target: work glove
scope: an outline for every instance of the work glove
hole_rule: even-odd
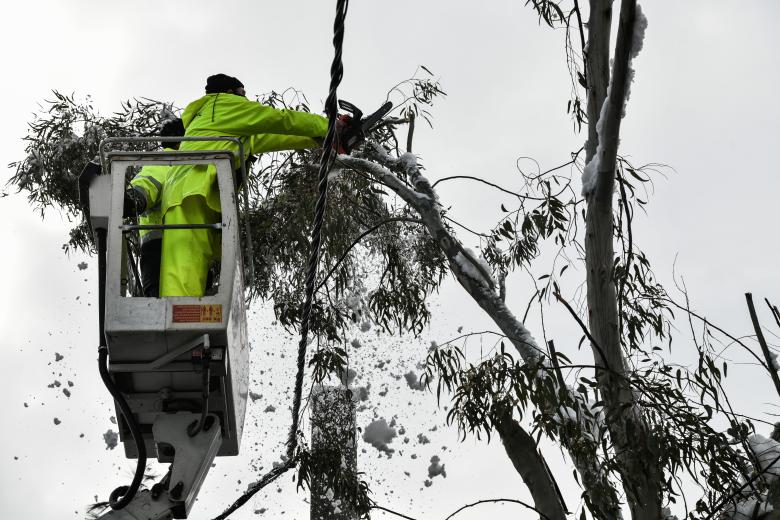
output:
[[[125,191],[123,209],[123,218],[134,216],[145,212],[147,203],[145,194],[139,187],[130,187]]]
[[[335,137],[333,143],[333,150],[340,154],[350,154],[355,145],[359,144],[360,140],[356,138],[356,123],[352,116],[345,114],[341,114],[336,118],[335,129]]]

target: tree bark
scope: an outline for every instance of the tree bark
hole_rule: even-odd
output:
[[[586,164],[595,154],[598,143],[598,136],[596,132],[596,126],[606,94],[609,81],[609,62],[612,16],[612,0],[591,0],[588,27],[588,40],[585,66],[587,71],[587,103],[588,127],[588,140],[586,144]]]
[[[605,15],[610,0],[592,0],[591,21],[599,24],[590,28],[589,40],[594,46],[587,51],[593,85],[589,94],[589,136],[596,135],[595,141],[589,137],[588,155],[600,153],[595,189],[587,194],[586,239],[587,294],[590,331],[597,344],[592,345],[595,362],[599,368],[597,376],[605,403],[606,415],[612,418],[608,426],[618,464],[619,471],[634,520],[656,520],[661,517],[661,491],[663,472],[659,465],[658,448],[639,407],[635,402],[628,380],[630,376],[622,350],[619,326],[617,294],[613,272],[614,260],[613,203],[620,125],[630,80],[630,60],[632,39],[636,20],[636,0],[622,0],[611,87],[606,107],[601,111],[606,98],[600,91],[600,78],[609,77],[608,65],[608,47],[601,46],[609,37],[594,34],[595,30],[608,32],[610,27],[602,25],[611,18]],[[605,120],[600,122],[601,136],[596,131],[600,113]]]
[[[550,520],[566,520],[567,509],[556,483],[547,466],[532,437],[511,416],[511,412],[509,412],[497,422],[496,427],[509,458],[531,493],[537,510]]]

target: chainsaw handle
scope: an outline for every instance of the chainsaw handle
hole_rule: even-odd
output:
[[[355,120],[360,121],[363,114],[361,110],[353,104],[345,100],[339,100],[338,103],[339,108],[345,111],[350,113]]]

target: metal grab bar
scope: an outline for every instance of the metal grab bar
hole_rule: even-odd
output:
[[[108,171],[106,162],[109,154],[106,149],[111,143],[171,142],[178,143],[185,141],[202,142],[231,142],[237,145],[239,149],[239,165],[242,177],[246,185],[243,191],[244,212],[244,223],[246,242],[245,254],[247,259],[240,257],[241,269],[244,273],[245,284],[251,284],[254,279],[253,248],[250,220],[250,204],[248,192],[248,177],[246,169],[246,161],[243,143],[239,137],[223,136],[149,136],[145,137],[109,137],[101,141],[99,145],[99,153],[101,165],[104,171]],[[199,151],[199,153],[227,153],[234,155],[229,150],[215,150],[211,151]],[[174,155],[178,154],[188,155],[187,151],[180,152],[165,152]],[[238,196],[234,190],[234,196],[238,201]]]
[[[118,227],[125,233],[137,230],[154,230],[177,229],[214,229],[220,231],[227,226],[223,223],[195,223],[191,224],[168,224],[130,225],[122,225]]]

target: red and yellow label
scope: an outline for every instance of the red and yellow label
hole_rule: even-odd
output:
[[[207,304],[205,305],[173,305],[172,323],[221,323],[222,319],[222,304]]]

